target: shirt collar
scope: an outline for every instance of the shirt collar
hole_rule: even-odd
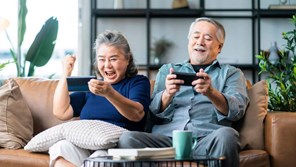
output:
[[[205,70],[206,71],[210,70],[211,68],[215,68],[216,67],[221,68],[219,61],[216,59],[212,62],[212,64],[208,66]],[[193,68],[191,64],[189,63],[189,59],[186,60],[180,63],[176,63],[176,65],[182,65],[180,66],[184,65],[190,67],[193,71]]]

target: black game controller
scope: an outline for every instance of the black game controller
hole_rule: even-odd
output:
[[[96,79],[96,76],[78,76],[76,77],[67,77],[68,91],[89,91],[88,84],[88,82],[92,79]]]
[[[196,76],[196,74],[194,73],[176,72],[171,73],[174,74],[178,77],[175,79],[180,79],[184,81],[185,82],[181,85],[192,86],[192,84],[191,83],[195,80],[203,78],[203,77]]]

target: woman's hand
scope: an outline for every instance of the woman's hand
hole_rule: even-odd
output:
[[[144,116],[145,114],[143,105],[140,103],[127,98],[122,95],[114,89],[113,88],[109,82],[103,81],[96,79],[91,79],[88,84],[89,88],[89,89],[93,94],[105,97],[119,112],[122,115],[126,118],[131,121],[137,122],[141,120]]]
[[[70,100],[67,83],[66,77],[71,76],[71,74],[73,70],[75,61],[76,61],[76,57],[72,55],[66,55],[62,61],[63,68],[63,72],[62,77],[59,81],[59,82],[55,90],[53,102],[53,113],[58,119],[63,120],[68,120],[72,118],[74,113],[72,108],[70,104]]]
[[[73,72],[75,62],[76,60],[76,56],[72,55],[66,55],[63,60],[62,62],[63,66],[63,74],[65,77],[70,76],[71,76],[72,70]]]
[[[106,82],[96,79],[91,79],[88,83],[89,89],[92,93],[98,95],[106,97],[106,96],[110,95],[112,90],[113,90],[112,85],[111,87],[110,83]]]

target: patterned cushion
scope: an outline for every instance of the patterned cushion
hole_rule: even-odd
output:
[[[92,150],[105,149],[115,147],[118,140],[120,136],[126,129],[103,121],[95,120],[77,120],[63,123],[48,129],[40,133],[34,137],[32,139],[23,149],[34,152],[41,152],[48,151],[49,147],[56,143],[58,141],[63,140],[67,140],[76,145],[82,148]]]

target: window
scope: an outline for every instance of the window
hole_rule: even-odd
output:
[[[53,16],[56,17],[59,22],[59,26],[56,44],[53,55],[49,61],[45,66],[41,67],[37,67],[35,71],[35,76],[47,77],[54,74],[53,78],[59,78],[62,72],[62,68],[61,59],[68,53],[77,53],[78,33],[78,0],[27,0],[27,7],[28,11],[26,20],[27,28],[22,47],[23,53],[29,48],[35,37],[47,19]],[[0,17],[9,20],[10,24],[8,28],[6,29],[13,44],[16,48],[17,38],[17,31],[18,9],[18,0],[11,0],[9,1],[0,1]],[[1,31],[0,34],[0,62],[2,63],[8,60],[12,60],[9,50],[11,46],[6,37],[5,32]],[[11,63],[0,72],[0,79],[11,77],[15,77],[17,75],[16,72],[15,64]],[[74,74],[78,72],[73,71]]]

